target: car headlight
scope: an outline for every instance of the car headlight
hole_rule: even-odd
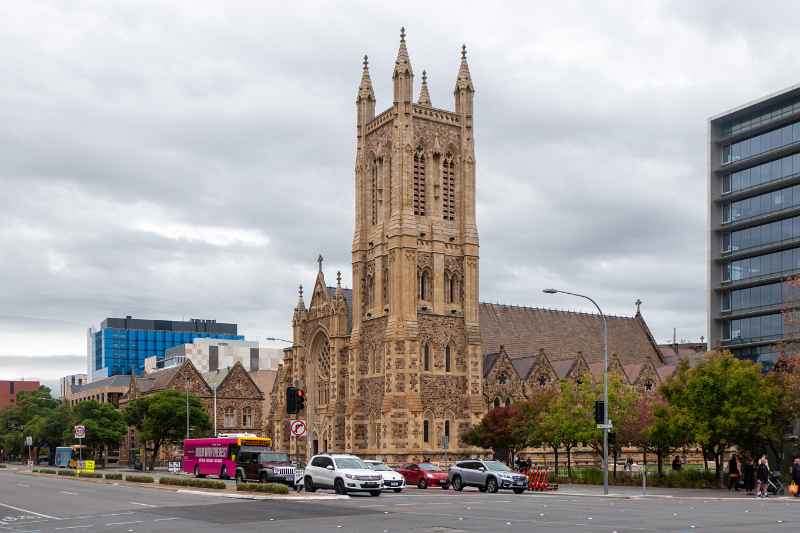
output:
[[[355,478],[357,477],[352,474],[345,474],[345,477],[349,479],[357,479]]]

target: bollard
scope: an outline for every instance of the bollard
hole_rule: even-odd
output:
[[[646,495],[646,478],[647,472],[646,467],[643,467],[642,472],[642,492],[643,496]]]

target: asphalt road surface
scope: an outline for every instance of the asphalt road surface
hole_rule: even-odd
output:
[[[559,494],[486,494],[470,488],[460,493],[438,489],[408,489],[400,494],[386,493],[379,497],[361,496],[330,500],[242,500],[126,485],[100,484],[76,480],[19,475],[11,471],[0,471],[0,533],[98,532],[103,531],[126,533],[139,532],[344,532],[377,533],[404,532],[427,533],[496,532],[672,532],[723,531],[727,532],[796,531],[800,528],[800,500],[785,498],[758,499],[649,498],[608,498]]]

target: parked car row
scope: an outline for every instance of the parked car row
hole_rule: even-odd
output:
[[[466,487],[473,486],[484,492],[495,493],[502,489],[512,490],[516,494],[522,494],[528,487],[528,476],[515,472],[502,462],[491,460],[468,460],[458,461],[446,471],[429,462],[405,464],[395,470],[378,460],[363,460],[354,455],[344,454],[323,454],[314,456],[306,467],[303,478],[303,484],[306,491],[314,492],[318,489],[332,489],[338,494],[346,494],[356,492],[367,492],[372,496],[379,496],[383,490],[392,490],[400,493],[406,485],[415,485],[419,488],[439,487],[445,490],[452,488],[457,491],[461,491]]]

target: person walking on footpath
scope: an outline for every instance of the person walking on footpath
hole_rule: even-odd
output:
[[[768,497],[768,493],[767,489],[769,480],[770,471],[768,461],[765,455],[759,460],[759,463],[756,472],[756,478],[758,483],[757,492],[757,497]]]
[[[742,475],[743,485],[747,495],[753,495],[755,487],[755,467],[753,458],[746,455],[742,469]]]
[[[680,471],[682,467],[682,463],[680,458],[677,454],[673,459],[672,464],[672,470],[675,471]]]
[[[738,484],[741,476],[741,472],[738,458],[736,454],[732,454],[730,459],[728,463],[728,470],[729,478],[728,489],[731,490],[739,491]]]
[[[796,457],[793,462],[791,473],[792,480],[795,485],[800,489],[800,457]],[[794,496],[797,497],[800,495],[800,490],[795,492]]]

